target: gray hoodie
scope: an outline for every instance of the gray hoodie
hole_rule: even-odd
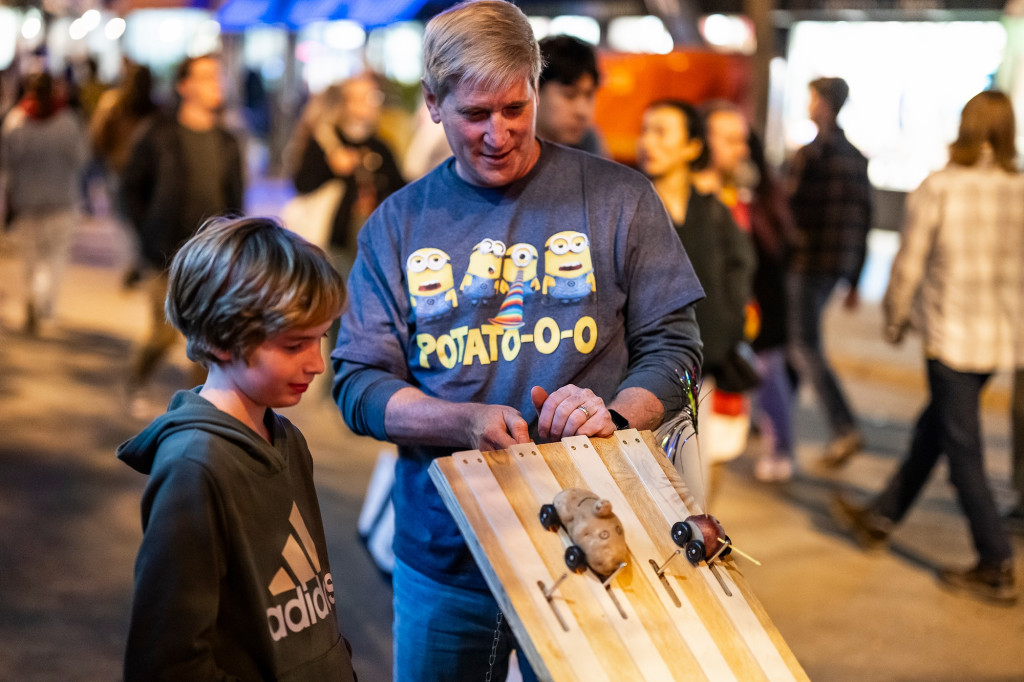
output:
[[[264,420],[273,438],[269,443],[239,421],[214,407],[195,390],[177,392],[166,413],[117,449],[118,458],[150,478],[142,497],[143,539],[135,567],[135,589],[125,663],[125,680],[355,680],[348,643],[340,634],[321,515],[313,484],[312,459],[303,436],[288,420],[268,409]]]

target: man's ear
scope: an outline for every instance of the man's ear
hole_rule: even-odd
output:
[[[692,163],[699,159],[703,150],[703,145],[700,140],[691,138],[683,145],[686,152],[686,157],[689,163]]]
[[[430,91],[425,82],[421,81],[421,89],[423,94],[424,102],[427,108],[431,118],[434,123],[441,123],[440,106],[440,102],[434,93]]]

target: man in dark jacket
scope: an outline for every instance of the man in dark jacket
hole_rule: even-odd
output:
[[[156,121],[135,146],[124,173],[123,199],[130,218],[139,236],[140,255],[147,266],[155,272],[149,287],[151,298],[151,329],[131,368],[128,385],[131,412],[138,417],[153,417],[141,391],[179,336],[163,317],[167,283],[166,269],[177,248],[192,235],[204,221],[218,215],[242,213],[244,191],[241,150],[237,140],[220,124],[220,113],[223,103],[220,62],[214,55],[185,59],[175,74],[175,90],[181,101],[174,116]],[[202,383],[203,371],[197,366],[190,383]]]
[[[847,308],[854,308],[858,302],[857,286],[866,255],[866,240],[871,221],[871,187],[867,173],[867,160],[847,139],[837,123],[837,116],[849,93],[849,87],[842,78],[819,78],[810,83],[810,117],[819,130],[816,138],[798,152],[794,165],[796,186],[790,204],[797,229],[797,244],[793,254],[788,282],[790,347],[792,358],[801,375],[813,385],[827,411],[833,437],[824,454],[826,463],[837,467],[862,447],[863,442],[847,400],[824,355],[821,342],[821,322],[823,311],[836,284],[844,279],[849,287],[845,303]]]

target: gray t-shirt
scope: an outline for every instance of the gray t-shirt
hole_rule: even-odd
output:
[[[432,396],[451,401],[509,405],[519,410],[531,425],[537,419],[529,389],[536,384],[550,391],[570,383],[589,388],[609,402],[625,385],[647,386],[670,407],[678,400],[669,378],[699,357],[699,340],[687,339],[666,350],[657,367],[630,365],[629,348],[654,322],[699,300],[704,294],[651,182],[630,168],[581,152],[544,143],[540,159],[527,176],[504,188],[478,188],[459,179],[452,160],[385,200],[360,233],[358,256],[349,281],[350,306],[343,317],[334,359],[380,369]],[[403,446],[395,477],[396,555],[422,572],[452,584],[484,585],[426,470],[431,460],[453,450]],[[342,409],[383,410],[370,399],[362,407],[342,403]]]

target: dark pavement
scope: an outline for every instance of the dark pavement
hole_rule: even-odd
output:
[[[142,336],[146,322],[144,294],[119,286],[129,249],[126,237],[107,220],[84,221],[60,301],[57,324],[36,340],[23,335],[20,266],[9,240],[0,237],[0,680],[118,680],[131,594],[133,562],[140,538],[138,501],[146,479],[114,459],[114,447],[144,425],[128,416],[121,385],[133,345]],[[911,424],[926,397],[919,343],[893,349],[881,341],[877,304],[868,301],[855,313],[832,309],[827,320],[827,344],[862,422],[868,447],[838,473],[815,464],[825,436],[824,421],[811,396],[803,394],[797,416],[799,474],[789,485],[758,484],[752,477],[754,438],[747,454],[727,465],[720,492],[710,505],[741,549],[763,562],[762,567],[738,560],[760,600],[813,680],[1024,680],[1024,602],[1013,608],[991,606],[942,591],[933,576],[937,566],[966,566],[974,559],[968,533],[943,470],[936,475],[886,553],[864,554],[834,529],[826,514],[828,496],[838,488],[865,495],[879,488],[907,445]],[[322,386],[288,413],[305,433],[317,463],[317,480],[334,569],[341,625],[353,644],[357,671],[362,681],[390,680],[390,592],[356,539],[356,519],[380,443],[348,433]],[[1007,402],[1009,377],[999,376],[987,392],[983,419],[991,481],[1001,508],[1010,505]],[[182,350],[159,376],[154,398],[164,401],[185,377]],[[281,189],[269,185],[252,210],[276,212]],[[885,269],[883,246],[875,249],[874,278]],[[1017,578],[1024,583],[1024,566],[1018,561]],[[1024,540],[1016,538],[1018,555],[1024,550]]]

